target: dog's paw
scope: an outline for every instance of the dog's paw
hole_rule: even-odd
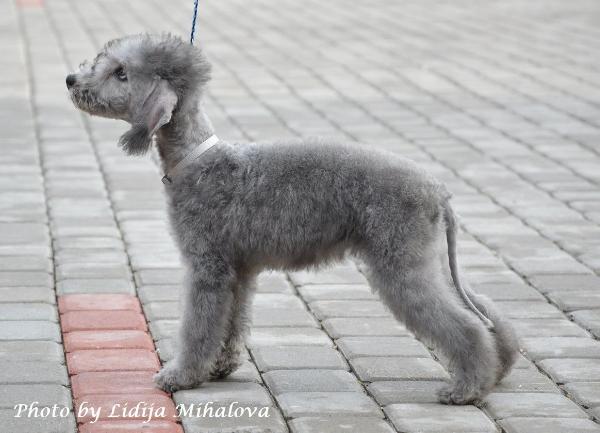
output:
[[[481,401],[482,393],[480,389],[476,387],[467,385],[467,384],[456,383],[442,387],[438,392],[438,398],[440,402],[444,404],[455,405],[477,404]]]
[[[172,393],[180,390],[193,388],[201,385],[205,378],[195,370],[182,368],[172,362],[162,368],[154,377],[154,381],[158,387],[167,392]]]
[[[213,364],[210,373],[211,379],[221,379],[227,377],[241,366],[243,361],[241,355],[243,346],[239,345],[228,345],[222,351]]]
[[[222,379],[228,376],[235,371],[240,367],[242,363],[240,359],[217,360],[213,366],[210,375],[210,379]]]

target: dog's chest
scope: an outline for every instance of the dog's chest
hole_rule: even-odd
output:
[[[199,187],[193,188],[175,186],[167,191],[167,203],[169,219],[173,234],[181,246],[200,242],[204,239],[215,237],[222,229],[227,205],[222,194],[213,190],[209,192],[204,188]]]

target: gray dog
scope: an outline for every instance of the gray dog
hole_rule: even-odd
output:
[[[395,316],[417,335],[434,343],[447,358],[454,377],[454,381],[438,394],[444,403],[465,404],[479,399],[508,373],[518,354],[514,331],[486,298],[461,288],[457,273],[454,216],[445,187],[408,159],[346,144],[313,140],[291,142],[231,144],[217,139],[200,103],[204,86],[210,79],[210,66],[200,50],[171,35],[136,35],[109,42],[91,65],[84,64],[66,79],[74,105],[90,114],[124,120],[133,126],[119,141],[128,154],[139,155],[149,151],[154,134],[162,162],[172,225],[188,272],[177,355],[156,376],[157,385],[168,391],[195,387],[211,377],[223,377],[236,370],[249,325],[249,312],[256,274],[265,269],[296,270],[342,258],[347,251],[362,259],[369,269],[368,280]]]

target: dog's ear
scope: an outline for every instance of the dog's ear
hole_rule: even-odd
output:
[[[177,103],[177,97],[174,91],[170,87],[167,81],[163,79],[158,78],[154,80],[150,90],[136,92],[137,89],[132,89],[134,95],[140,95],[142,96],[132,97],[130,110],[132,128],[120,137],[119,143],[128,154],[133,155],[142,155],[148,151],[152,143],[152,137],[159,129],[170,121],[172,113]]]

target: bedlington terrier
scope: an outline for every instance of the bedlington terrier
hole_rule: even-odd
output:
[[[347,252],[360,258],[366,265],[369,283],[394,315],[419,337],[433,343],[446,357],[454,380],[438,393],[443,403],[464,404],[480,399],[508,373],[518,354],[514,330],[486,298],[461,287],[457,270],[454,214],[445,187],[411,161],[393,154],[377,152],[370,147],[316,139],[262,143],[233,144],[216,138],[200,102],[211,68],[201,50],[172,35],[134,35],[108,42],[91,65],[86,63],[66,79],[71,99],[78,108],[93,115],[124,120],[133,125],[120,139],[120,144],[129,155],[142,155],[150,149],[154,135],[165,176],[164,180],[170,219],[187,270],[179,343],[175,357],[155,377],[157,385],[168,392],[195,387],[210,378],[226,376],[238,367],[249,325],[249,311],[257,274],[265,269],[294,270],[321,265],[343,257]]]

